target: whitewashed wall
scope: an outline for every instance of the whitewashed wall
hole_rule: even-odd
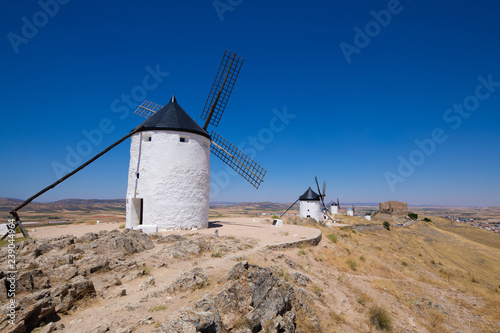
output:
[[[321,215],[320,202],[316,201],[300,200],[299,203],[300,216],[301,218],[305,218],[309,215],[310,217],[315,219],[316,221],[320,221],[321,219]]]
[[[143,226],[158,226],[158,230],[204,228],[208,227],[209,203],[210,166],[210,140],[203,136],[191,133],[171,131],[144,131],[133,135],[131,139],[130,162],[128,180],[126,216],[126,224],[127,228],[135,227],[139,221],[133,217],[139,213],[139,209],[133,205],[133,199],[143,199]],[[186,138],[187,142],[180,142],[181,137]],[[152,141],[147,141],[150,136]]]

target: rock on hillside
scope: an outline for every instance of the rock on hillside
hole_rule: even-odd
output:
[[[214,294],[207,294],[190,306],[182,308],[162,323],[161,327],[153,331],[174,333],[189,332],[232,332],[236,333],[267,332],[304,332],[297,326],[297,319],[300,315],[301,320],[309,321],[308,332],[319,332],[320,328],[318,319],[308,304],[312,304],[312,298],[304,289],[297,289],[278,276],[277,272],[272,269],[251,265],[246,261],[238,262],[219,282],[224,284],[222,291]],[[189,276],[194,281],[203,275],[199,267],[177,279],[170,288],[184,290],[195,284],[189,281]]]
[[[0,301],[5,305],[1,308],[0,331],[4,332],[9,328],[11,332],[21,332],[30,331],[45,322],[56,321],[60,315],[67,312],[74,307],[78,305],[78,301],[96,296],[96,291],[91,278],[93,274],[109,270],[120,271],[122,275],[131,274],[136,274],[143,264],[125,256],[153,248],[154,244],[148,236],[139,231],[132,231],[128,230],[121,232],[116,230],[110,232],[88,233],[78,238],[71,236],[64,236],[52,239],[35,240],[31,239],[16,244],[17,263],[16,296],[16,315],[15,326],[9,325],[6,314],[9,312],[7,298],[8,283],[6,272],[0,271]],[[0,256],[7,258],[8,247],[2,247],[0,251]]]

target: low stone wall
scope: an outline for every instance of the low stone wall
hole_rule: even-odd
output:
[[[381,225],[356,225],[351,229],[358,231],[356,232],[371,231],[385,230],[383,226]]]
[[[304,245],[315,246],[317,246],[320,242],[322,238],[322,233],[319,229],[317,233],[314,237],[298,240],[296,241],[277,244],[270,244],[265,246],[263,250],[280,250],[288,248],[297,247]]]

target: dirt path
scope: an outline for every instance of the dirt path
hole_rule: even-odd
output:
[[[318,234],[318,230],[316,229],[293,225],[284,225],[281,227],[274,227],[270,223],[266,223],[266,219],[260,218],[224,218],[215,220],[209,222],[209,228],[196,230],[168,231],[160,232],[165,235],[172,234],[186,235],[189,234],[200,234],[213,235],[217,229],[219,236],[250,237],[259,240],[259,246],[278,244],[308,239],[314,237]],[[71,234],[77,238],[88,232],[98,232],[102,230],[108,230],[118,229],[121,223],[101,223],[92,225],[82,224],[41,227],[29,229],[30,236],[36,239],[61,236]]]
[[[322,233],[317,229],[292,225],[285,225],[281,227],[274,227],[263,219],[241,218],[228,218],[211,222],[208,229],[162,232],[162,234],[177,234],[192,237],[199,235],[213,235],[217,229],[220,237],[250,238],[254,240],[255,246],[246,249],[225,254],[221,257],[213,257],[209,252],[188,260],[176,259],[166,260],[155,255],[161,248],[161,243],[152,249],[134,255],[133,259],[146,263],[151,269],[149,275],[131,279],[125,278],[118,284],[106,287],[110,280],[117,279],[113,273],[97,276],[93,278],[99,297],[79,310],[62,317],[57,325],[63,324],[66,331],[75,333],[97,331],[105,331],[107,324],[112,332],[128,332],[128,328],[134,327],[134,332],[148,332],[161,322],[164,318],[173,313],[178,309],[203,296],[207,289],[196,291],[181,297],[173,295],[165,296],[164,290],[167,285],[172,282],[182,273],[188,271],[194,267],[201,267],[209,276],[210,291],[220,288],[217,282],[219,278],[231,268],[238,260],[249,259],[256,253],[261,253],[267,258],[269,253],[270,259],[274,256],[274,252],[267,250],[267,245],[274,245],[307,240],[319,237]],[[38,230],[34,237],[50,234],[51,237],[70,233],[97,232],[112,225],[97,225],[75,226],[81,228],[57,228],[52,227],[46,228],[51,230]],[[154,276],[155,285],[146,287],[140,287],[150,276]],[[116,323],[120,323],[120,327],[116,327]]]

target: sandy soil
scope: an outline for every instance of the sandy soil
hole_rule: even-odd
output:
[[[62,225],[58,225],[42,227],[30,228],[30,226],[25,226],[30,236],[35,239],[40,239],[52,237],[57,237],[71,234],[76,237],[79,237],[89,232],[98,232],[102,230],[108,230],[118,229],[121,223],[102,223],[98,224],[82,224]]]
[[[61,318],[56,324],[65,326],[64,332],[80,333],[104,331],[103,327],[109,326],[109,332],[125,332],[144,333],[149,332],[180,308],[191,305],[207,293],[214,294],[224,287],[217,281],[238,261],[244,259],[261,266],[272,266],[289,278],[289,282],[308,291],[313,297],[317,313],[326,325],[332,325],[323,332],[376,332],[368,317],[371,305],[380,305],[389,312],[393,319],[394,332],[499,332],[495,328],[481,329],[473,323],[483,320],[475,310],[487,306],[484,300],[471,292],[430,282],[439,280],[438,269],[448,263],[426,244],[433,239],[448,242],[454,246],[461,244],[455,236],[448,239],[425,226],[413,226],[397,233],[352,233],[332,229],[345,224],[333,224],[331,231],[339,237],[336,243],[324,237],[318,246],[277,250],[265,250],[264,245],[295,241],[316,236],[318,229],[289,225],[278,228],[272,226],[267,219],[239,218],[225,218],[211,221],[208,229],[164,232],[164,234],[213,234],[217,229],[220,236],[250,237],[258,240],[254,247],[227,253],[220,257],[216,257],[207,252],[187,260],[157,256],[163,245],[157,243],[155,248],[127,257],[146,264],[150,269],[149,275],[120,277],[118,270],[91,275],[98,294],[96,298],[87,301]],[[196,266],[201,267],[209,276],[209,285],[202,289],[171,295],[164,292],[166,286],[182,273]],[[84,225],[41,227],[30,233],[36,238],[51,237],[68,234],[77,236],[87,232],[118,228],[119,224],[100,224],[96,225]],[[310,277],[310,283],[300,286],[290,280],[290,276],[294,271]],[[349,258],[357,261],[358,269],[350,269],[347,263]],[[152,276],[156,285],[141,287]],[[425,264],[432,259],[440,264]],[[478,253],[476,248],[471,248],[470,253]],[[402,260],[407,260],[407,265],[402,265]],[[485,248],[479,247],[484,255]],[[428,330],[432,322],[433,330]]]
[[[220,236],[250,237],[259,240],[259,246],[264,246],[270,244],[276,244],[292,242],[313,237],[318,233],[317,229],[293,225],[284,225],[281,227],[274,227],[270,223],[266,223],[266,219],[258,218],[223,218],[209,222],[209,229],[174,231],[165,231],[161,234],[179,234],[183,235],[188,234],[214,234],[217,229]],[[41,227],[28,229],[31,237],[38,239],[61,236],[71,234],[77,238],[88,232],[98,232],[102,230],[108,230],[118,229],[120,223],[101,223],[90,225],[85,224]]]
[[[208,253],[190,260],[174,259],[167,260],[155,258],[155,253],[160,250],[161,244],[154,248],[134,255],[135,259],[146,263],[152,268],[151,275],[155,278],[156,286],[145,288],[139,287],[149,276],[145,276],[135,279],[123,278],[119,285],[104,288],[115,273],[96,275],[92,279],[99,295],[97,299],[91,301],[78,310],[63,316],[57,325],[65,325],[64,331],[78,333],[99,331],[99,325],[109,325],[114,327],[109,331],[114,332],[117,328],[115,323],[121,323],[122,327],[134,327],[134,332],[148,332],[158,323],[181,307],[189,305],[191,301],[202,297],[209,289],[205,289],[184,295],[180,297],[165,296],[151,297],[152,293],[160,292],[179,275],[195,266],[202,267],[210,277],[210,285],[216,289],[220,287],[216,281],[234,265],[239,258],[250,258],[257,253],[274,261],[275,253],[264,249],[265,245],[292,242],[317,237],[320,231],[314,228],[292,225],[284,225],[280,227],[273,227],[267,219],[237,218],[211,220],[207,229],[162,232],[163,235],[172,234],[189,235],[194,237],[198,234],[213,235],[217,229],[219,236],[248,237],[256,240],[254,247],[240,251],[228,253],[221,258],[213,257]],[[68,234],[81,235],[87,232],[95,232],[117,228],[119,224],[108,224],[58,226],[52,227],[41,227],[30,233],[34,238],[55,237]],[[160,306],[166,309],[159,311],[150,310]]]

